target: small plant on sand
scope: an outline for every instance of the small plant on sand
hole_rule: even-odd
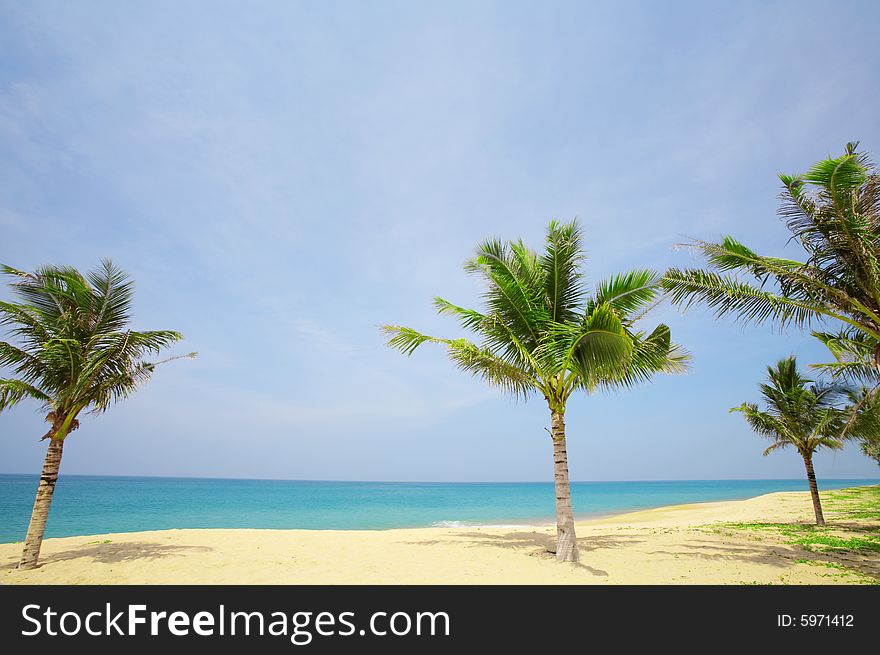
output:
[[[789,543],[803,546],[808,550],[813,549],[817,546],[827,549],[851,551],[871,551],[880,552],[880,538],[872,537],[863,537],[843,538],[832,535],[814,534],[795,539]]]
[[[849,519],[872,519],[880,522],[880,486],[874,486],[856,489],[848,489],[833,491],[828,494],[828,503],[833,511],[837,512]],[[873,530],[880,530],[880,525],[878,527]]]

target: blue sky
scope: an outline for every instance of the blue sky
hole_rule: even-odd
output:
[[[880,6],[872,2],[605,3],[225,2],[0,2],[0,261],[25,270],[47,262],[89,267],[109,255],[137,279],[136,327],[180,329],[200,358],[163,367],[138,396],[96,419],[88,418],[67,444],[63,472],[76,473],[384,480],[551,480],[548,410],[538,400],[519,405],[453,370],[441,351],[423,350],[409,360],[385,348],[376,326],[393,321],[451,337],[460,334],[454,322],[432,311],[433,295],[476,306],[480,289],[460,269],[476,243],[487,236],[520,237],[539,247],[548,219],[580,217],[586,233],[590,281],[636,266],[687,266],[697,261],[671,246],[688,236],[713,239],[729,232],[762,252],[797,254],[776,214],[779,171],[798,172],[857,138],[873,153],[880,153]],[[663,306],[650,320],[666,322],[695,358],[693,371],[623,394],[573,398],[567,416],[573,480],[800,477],[803,464],[793,452],[761,457],[764,445],[728,407],[754,398],[767,363],[794,352],[806,363],[827,360],[828,355],[806,335],[740,326]],[[37,472],[42,462],[44,422],[31,404],[0,415],[0,472]],[[820,477],[877,477],[878,467],[853,448],[816,460]]]

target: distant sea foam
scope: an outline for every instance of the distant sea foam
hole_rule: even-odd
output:
[[[49,537],[184,528],[366,529],[408,528],[433,526],[453,528],[524,527],[554,522],[554,493],[552,483],[444,483],[330,482],[172,478],[72,476],[61,474],[45,533]],[[775,491],[807,490],[806,480],[788,480],[619,482],[572,482],[575,514],[581,517],[604,515],[664,505],[745,498]],[[26,529],[38,481],[37,475],[0,475],[0,542],[22,541]],[[826,489],[879,483],[878,479],[820,480],[820,487]]]
[[[437,521],[431,524],[430,527],[443,528],[463,528],[486,529],[491,529],[495,528],[500,529],[525,528],[534,527],[538,525],[545,525],[549,521],[537,521],[533,523],[483,523],[449,520]]]

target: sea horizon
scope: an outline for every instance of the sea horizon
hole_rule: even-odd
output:
[[[150,476],[121,476],[70,474],[60,476],[46,531],[46,538],[172,529],[209,528],[380,530],[399,528],[513,526],[545,525],[555,520],[552,481],[466,482],[317,480]],[[777,491],[807,491],[807,480],[798,478],[767,479],[573,481],[572,490],[575,517],[585,519],[670,505],[745,499]],[[0,474],[0,543],[19,541],[24,537],[39,475],[26,474]],[[880,484],[880,478],[820,478],[820,490]]]
[[[464,484],[552,484],[552,480],[453,480],[400,480],[366,479],[251,477],[201,475],[172,475],[71,473],[59,475],[59,480],[63,477],[129,479],[133,478],[181,480],[253,481],[281,482],[374,483],[401,484],[432,484],[444,485]],[[571,479],[570,483],[587,484],[600,483],[604,484],[648,482],[717,482],[794,481],[807,480],[802,476],[773,478],[644,478],[601,480],[579,480]],[[873,480],[880,485],[880,476],[873,478],[855,478],[843,476],[827,476],[818,478],[820,482],[824,480],[831,482],[839,480]],[[39,473],[0,472],[0,477],[24,477],[39,478]]]

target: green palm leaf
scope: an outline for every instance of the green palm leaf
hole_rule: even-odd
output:
[[[607,303],[623,316],[631,316],[643,308],[652,306],[661,292],[662,276],[656,272],[646,269],[638,269],[614,276],[599,283],[595,296],[596,304]]]
[[[540,265],[543,275],[547,311],[551,321],[562,323],[574,320],[585,294],[580,266],[585,257],[582,250],[580,230],[576,222],[561,224],[552,220],[548,227],[545,253],[540,258]]]

